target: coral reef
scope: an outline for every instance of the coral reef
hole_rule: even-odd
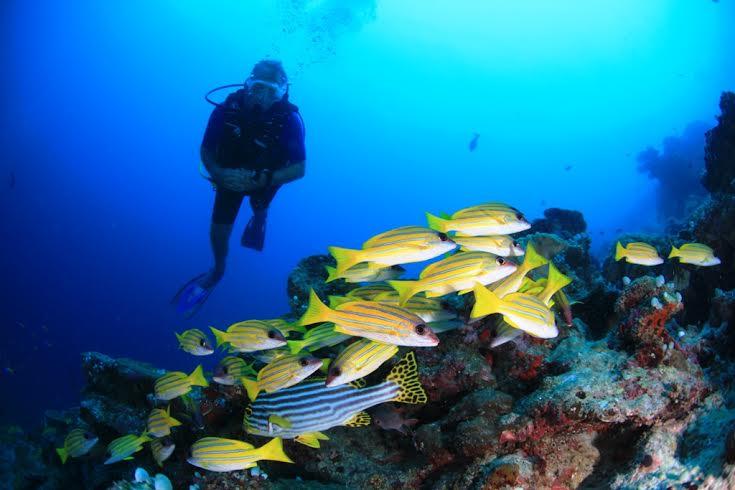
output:
[[[305,312],[308,305],[309,293],[312,288],[320,297],[325,298],[331,295],[342,295],[355,287],[355,285],[346,283],[343,279],[325,283],[328,276],[325,266],[335,266],[337,262],[329,255],[316,255],[302,259],[288,278],[287,292],[293,318],[297,318]]]

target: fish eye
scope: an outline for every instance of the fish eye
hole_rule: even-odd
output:
[[[448,235],[444,233],[438,233],[438,236],[441,241],[448,241],[449,239]]]
[[[520,242],[514,241],[513,240],[512,244],[514,247],[518,247],[520,246],[519,243]]]
[[[276,338],[277,334],[276,334],[275,330],[271,330],[268,332],[268,336],[271,340],[272,339]]]
[[[222,371],[224,374],[228,374],[228,368],[225,366],[222,367]]]
[[[305,367],[306,366],[310,363],[309,362],[307,358],[301,358],[299,362],[301,366]]]
[[[515,216],[517,220],[522,221],[526,220],[525,219],[522,213],[518,212]]]
[[[199,343],[201,347],[206,347],[206,340],[204,339],[200,339]]]
[[[497,257],[496,262],[499,265],[503,265],[505,262],[505,260],[501,257]]]
[[[341,370],[340,368],[335,366],[336,367],[332,367],[329,371],[331,376],[340,376],[341,374]]]
[[[424,335],[426,331],[426,326],[423,324],[419,324],[415,326],[415,332],[419,335]]]

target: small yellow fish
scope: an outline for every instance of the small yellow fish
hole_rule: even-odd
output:
[[[196,356],[204,356],[212,354],[214,350],[205,333],[198,329],[189,329],[182,333],[175,333],[176,336],[179,342],[179,347],[186,352]]]
[[[715,256],[713,250],[709,246],[699,243],[687,243],[678,248],[673,246],[668,258],[673,258],[678,257],[680,262],[701,266],[713,266],[718,265],[721,263],[720,259]]]
[[[147,433],[155,437],[163,437],[169,435],[172,427],[176,427],[181,425],[181,422],[170,416],[170,405],[166,410],[155,408],[149,414],[147,422]]]
[[[332,323],[326,323],[309,329],[302,340],[290,340],[287,342],[289,350],[293,355],[307,348],[310,352],[314,352],[322,348],[334,346],[349,339],[350,335],[334,331],[336,326]]]
[[[210,328],[215,336],[217,343],[217,348],[226,343],[231,346],[231,351],[238,352],[251,352],[276,348],[285,345],[286,341],[281,331],[267,322],[259,320],[249,320],[232,324],[225,333],[210,326]]]
[[[651,245],[641,242],[636,242],[630,243],[625,247],[622,246],[620,242],[616,242],[615,261],[618,261],[624,258],[629,263],[647,266],[654,266],[663,263],[663,259],[658,254],[657,250]]]
[[[226,472],[240,470],[256,466],[256,462],[262,460],[278,461],[289,463],[294,463],[283,451],[281,438],[275,438],[261,447],[257,448],[250,444],[242,441],[213,437],[205,437],[195,442],[191,449],[191,456],[187,461],[193,465],[213,472]]]
[[[77,428],[70,431],[66,438],[65,438],[63,447],[55,449],[60,458],[64,465],[69,457],[76,458],[80,457],[88,453],[97,442],[98,438],[91,433],[80,428]]]
[[[163,466],[163,462],[170,457],[175,449],[175,445],[173,441],[170,437],[165,437],[151,441],[150,446],[153,457],[157,464],[161,467]]]
[[[368,262],[375,265],[379,268],[408,263],[418,262],[432,259],[457,247],[445,234],[438,233],[431,229],[414,226],[407,226],[382,233],[370,239],[363,244],[363,249],[359,250],[348,249],[337,247],[329,247],[330,252],[337,262],[336,270],[338,274],[342,274],[353,266],[362,262]]]
[[[501,299],[495,294],[483,286],[477,285],[474,289],[476,301],[471,313],[471,318],[476,319],[494,313],[499,313],[503,315],[503,319],[511,326],[524,331],[535,337],[542,338],[554,338],[559,334],[555,322],[555,316],[546,304],[538,298],[524,293],[512,293]]]
[[[331,309],[322,302],[313,290],[310,293],[310,302],[307,310],[299,321],[300,325],[306,325],[323,322],[330,322],[335,324],[334,331],[340,333],[367,338],[381,342],[397,345],[412,346],[434,346],[438,344],[439,340],[421,318],[409,312],[404,309],[369,301],[355,301],[342,304],[335,309]]]
[[[426,212],[429,227],[440,232],[446,233],[453,231],[469,236],[506,235],[526,230],[531,226],[520,211],[516,209],[501,203],[490,203],[462,209],[456,212],[447,219],[438,217]]]
[[[253,380],[246,377],[240,379],[247,392],[250,399],[254,401],[260,391],[264,391],[268,393],[274,392],[280,389],[292,386],[300,382],[319,369],[322,365],[322,361],[314,356],[306,354],[289,354],[277,358],[260,370],[257,375],[257,379]]]
[[[398,265],[383,268],[379,268],[366,262],[362,262],[348,269],[340,274],[334,267],[326,266],[328,276],[325,282],[328,283],[338,279],[343,279],[348,283],[375,282],[398,278],[405,272],[404,268]]]
[[[504,257],[515,256],[522,256],[525,252],[518,242],[513,240],[511,237],[504,235],[478,236],[463,236],[458,234],[451,239],[460,246],[460,250],[465,251],[481,251]]]
[[[105,465],[115,463],[124,460],[131,460],[133,454],[143,449],[143,444],[152,440],[144,433],[139,436],[133,434],[120,437],[109,443],[107,447],[107,454],[108,458],[104,463]]]
[[[160,400],[170,400],[186,394],[190,392],[193,386],[198,386],[207,387],[208,383],[204,377],[201,364],[189,375],[183,372],[169,372],[155,380],[154,387],[155,397]]]
[[[326,382],[328,387],[344,384],[366,376],[374,371],[398,352],[398,346],[382,343],[363,338],[354,342],[341,352],[329,367]]]
[[[234,356],[225,356],[219,363],[214,372],[213,379],[217,383],[225,385],[235,385],[240,378],[247,376],[256,376],[257,374],[252,365],[248,364],[241,358]]]
[[[484,252],[460,252],[424,267],[417,281],[389,281],[390,285],[399,293],[400,299],[399,304],[404,306],[411,297],[421,292],[425,292],[427,297],[436,297],[455,292],[465,293],[471,291],[475,284],[479,283],[485,285],[498,281],[510,275],[516,270],[517,266],[506,259]]]
[[[433,322],[454,319],[457,315],[444,309],[441,300],[434,298],[428,298],[421,296],[412,296],[402,307],[422,318],[426,322]],[[400,296],[397,291],[394,290],[375,296],[374,301],[384,304],[395,306],[400,306]]]
[[[534,246],[529,242],[526,249],[526,253],[522,264],[518,266],[514,272],[500,281],[499,281],[488,288],[501,298],[507,295],[518,291],[522,285],[527,274],[532,270],[548,263],[548,260],[536,252]]]

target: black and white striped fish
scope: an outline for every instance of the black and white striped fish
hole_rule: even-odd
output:
[[[245,430],[251,434],[271,437],[294,438],[301,443],[305,439],[324,438],[319,432],[340,425],[356,426],[367,425],[371,422],[369,416],[364,410],[389,401],[417,404],[426,402],[427,396],[419,381],[414,353],[410,352],[396,364],[383,382],[377,385],[365,388],[358,388],[350,384],[328,387],[321,381],[304,383],[272,393],[262,394],[247,408],[244,423]]]

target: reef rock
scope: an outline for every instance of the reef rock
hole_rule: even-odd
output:
[[[297,318],[304,314],[308,305],[310,289],[312,289],[322,298],[326,298],[330,295],[343,295],[356,286],[348,283],[343,280],[336,280],[325,284],[328,275],[325,266],[335,266],[337,262],[329,255],[315,255],[302,259],[288,277],[287,292],[292,315]]]

